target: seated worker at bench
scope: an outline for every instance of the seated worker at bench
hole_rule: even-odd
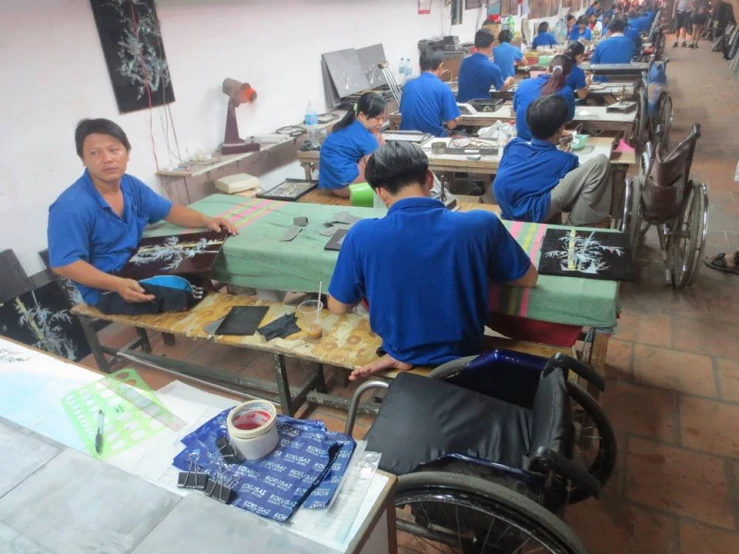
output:
[[[493,85],[497,91],[506,91],[514,82],[512,75],[504,80],[501,69],[491,59],[495,37],[488,29],[479,29],[475,35],[475,45],[477,52],[464,59],[460,65],[458,81],[459,87],[457,97],[459,102],[467,102],[478,99],[490,99],[490,90]]]
[[[399,108],[401,115],[400,130],[416,130],[439,137],[449,135],[443,127],[444,123],[450,131],[457,126],[457,119],[460,115],[455,96],[448,85],[439,78],[443,70],[443,52],[436,49],[428,48],[421,54],[420,62],[421,75],[405,84]]]
[[[537,33],[536,37],[532,40],[532,48],[535,50],[540,47],[555,46],[558,44],[556,37],[551,33],[549,31],[549,23],[545,21],[540,23],[537,29]]]
[[[337,196],[349,197],[348,185],[365,181],[364,172],[367,156],[376,150],[383,142],[380,129],[386,118],[386,101],[378,94],[369,91],[360,97],[356,107],[356,112],[350,109],[342,119],[334,125],[332,132],[326,139],[320,150],[319,188],[327,189]]]
[[[118,294],[126,302],[137,303],[153,301],[155,296],[146,293],[136,280],[122,278],[111,274],[122,267],[136,250],[146,225],[165,220],[181,227],[204,228],[214,231],[225,229],[233,235],[237,229],[224,218],[207,216],[184,206],[177,205],[158,195],[140,180],[125,173],[131,148],[130,142],[121,127],[108,119],[85,119],[78,124],[75,133],[76,150],[86,168],[82,176],[62,193],[49,209],[48,230],[48,244],[50,264],[54,273],[75,282],[86,304],[94,306],[98,303],[101,291],[110,291]]]
[[[636,45],[634,41],[624,35],[626,24],[624,20],[616,18],[612,20],[608,26],[608,38],[599,42],[593,54],[591,61],[594,64],[618,64],[631,63],[633,57],[636,49]],[[605,78],[599,76],[598,80],[605,81]]]
[[[525,140],[532,140],[531,132],[527,124],[526,115],[529,105],[539,97],[554,94],[562,96],[566,100],[568,107],[568,121],[573,120],[575,113],[575,104],[574,91],[566,83],[574,65],[573,59],[567,55],[560,54],[553,57],[546,73],[533,78],[523,80],[516,89],[513,99],[513,106],[518,137]]]
[[[449,211],[440,201],[430,197],[434,175],[428,170],[428,159],[420,148],[409,143],[393,142],[378,149],[367,162],[366,175],[368,182],[389,209],[384,219],[364,219],[353,226],[344,239],[329,287],[328,309],[336,315],[346,314],[365,298],[368,302],[371,329],[383,339],[383,348],[387,354],[375,362],[354,371],[350,376],[352,380],[388,369],[407,370],[416,365],[437,365],[456,358],[482,352],[484,329],[488,313],[489,281],[527,287],[534,287],[539,275],[528,256],[494,214],[484,211],[461,213]]]
[[[521,221],[544,223],[563,212],[569,212],[569,224],[576,226],[604,226],[610,222],[611,189],[610,162],[605,155],[597,156],[580,166],[578,157],[568,152],[559,151],[557,147],[569,116],[567,103],[560,95],[549,95],[535,100],[528,108],[526,118],[534,138],[529,142],[516,137],[505,148],[493,186],[495,197],[501,207],[503,218]]]
[[[504,79],[515,78],[516,67],[524,58],[523,52],[518,48],[509,44],[514,39],[513,34],[510,30],[506,29],[499,33],[498,40],[500,44],[493,49],[493,61],[499,68]],[[511,86],[516,82],[512,81]]]

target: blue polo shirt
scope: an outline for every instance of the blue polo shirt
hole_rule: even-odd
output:
[[[592,63],[597,64],[616,64],[631,63],[636,47],[633,41],[629,38],[623,35],[618,34],[610,37],[598,43],[592,57]]]
[[[547,32],[543,32],[538,34],[533,40],[532,44],[532,48],[536,49],[541,46],[554,46],[558,44],[556,37],[551,33]]]
[[[48,246],[51,267],[62,267],[80,260],[87,262],[102,272],[110,273],[120,269],[129,259],[138,246],[146,225],[155,223],[167,217],[172,207],[171,202],[155,193],[139,179],[127,174],[122,177],[120,186],[124,199],[124,210],[121,218],[116,214],[94,186],[86,169],[83,176],[63,192],[49,208],[48,231]],[[86,303],[96,305],[99,295],[99,290],[76,284]]]
[[[507,145],[504,151],[493,186],[495,196],[501,208],[501,217],[518,221],[535,222],[546,222],[551,199],[551,191],[567,173],[578,167],[579,163],[577,156],[557,149],[555,145],[543,140],[533,139],[530,143],[517,137]]]
[[[638,18],[639,31],[642,33],[648,33],[650,30],[652,21],[649,15],[646,14]]]
[[[517,132],[517,136],[525,140],[530,140],[532,136],[526,121],[526,112],[529,105],[541,95],[541,90],[544,85],[550,78],[550,74],[542,74],[535,78],[527,79],[523,80],[518,86],[514,94],[513,101],[513,108],[515,113]],[[565,85],[557,94],[561,95],[567,100],[569,108],[568,120],[573,120],[575,113],[575,102],[573,89]]]
[[[639,30],[632,27],[627,27],[624,34],[628,38],[634,43],[635,49],[640,49],[642,45],[642,40],[640,35]]]
[[[575,91],[582,89],[586,87],[586,78],[585,73],[578,65],[573,65],[572,71],[568,76],[565,81],[565,86],[569,87]]]
[[[584,30],[580,31],[579,25],[575,25],[570,33],[569,40],[573,41],[584,40],[588,41],[592,40],[592,33],[591,29],[586,26]]]
[[[457,118],[460,114],[455,97],[449,86],[432,73],[425,72],[404,85],[399,109],[401,116],[400,130],[417,130],[437,136],[443,136],[447,134],[442,124]]]
[[[466,102],[476,99],[489,99],[491,86],[494,86],[496,90],[501,90],[504,80],[500,68],[488,58],[485,54],[475,53],[463,60],[460,66],[458,80],[458,92],[457,97],[459,102]]]
[[[380,146],[377,139],[360,121],[354,120],[351,124],[344,128],[330,134],[326,139],[321,147],[320,152],[319,188],[332,189],[337,189],[345,187],[354,182],[359,175],[358,163],[363,157],[372,153]]]
[[[501,44],[493,49],[493,57],[495,65],[500,69],[503,80],[507,79],[515,76],[515,64],[523,59],[523,52],[518,48],[506,42]]]
[[[371,329],[383,339],[383,349],[397,360],[417,365],[435,365],[463,356],[481,352],[485,321],[488,315],[489,281],[506,283],[523,277],[532,262],[495,215],[484,211],[460,213],[447,210],[440,201],[428,198],[415,197],[400,200],[393,204],[384,218],[360,220],[351,228],[342,245],[329,288],[330,295],[344,304],[354,304],[365,298],[369,301]]]

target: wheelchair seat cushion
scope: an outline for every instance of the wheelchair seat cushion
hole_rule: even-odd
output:
[[[512,404],[442,381],[405,373],[398,376],[392,383],[375,422],[366,437],[368,450],[381,452],[380,469],[399,475],[411,473],[423,465],[453,454],[461,454],[514,468],[523,468],[523,457],[529,453],[531,444],[533,411],[529,409]]]

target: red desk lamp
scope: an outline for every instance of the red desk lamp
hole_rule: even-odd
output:
[[[238,126],[235,112],[235,108],[241,104],[247,102],[253,102],[257,97],[256,91],[247,83],[242,83],[234,79],[226,78],[223,82],[222,90],[229,98],[226,121],[225,137],[221,150],[221,154],[237,154],[250,152],[254,152],[260,150],[260,144],[255,142],[247,142],[239,138]]]

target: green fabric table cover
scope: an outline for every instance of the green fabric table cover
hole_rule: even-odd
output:
[[[321,235],[324,225],[343,212],[362,217],[374,217],[373,208],[364,208],[254,199],[216,194],[194,203],[190,207],[207,215],[227,217],[239,228],[239,235],[229,238],[215,264],[213,277],[219,281],[239,286],[288,291],[317,292],[321,281],[326,292],[339,252],[323,250],[330,237]],[[490,311],[550,322],[593,327],[615,327],[618,304],[618,283],[614,281],[540,275],[537,288],[529,289],[499,285],[491,285]],[[547,225],[504,221],[505,225],[530,256],[534,264],[538,265],[541,244]],[[293,217],[306,216],[309,223],[296,238],[288,242],[279,241],[293,224]],[[189,232],[167,223],[150,227],[145,235],[152,236]]]

